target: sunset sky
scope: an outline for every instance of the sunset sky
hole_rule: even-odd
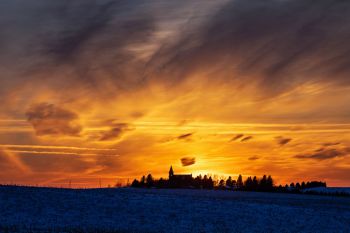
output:
[[[152,173],[155,177],[166,176],[171,164],[176,173],[210,174],[219,176],[256,175],[271,174],[278,184],[307,180],[323,180],[330,186],[350,186],[350,1],[330,0],[176,0],[74,0],[50,1],[2,0],[0,7],[0,183],[53,186],[67,186],[70,180],[74,187],[97,187],[101,178],[102,186]]]

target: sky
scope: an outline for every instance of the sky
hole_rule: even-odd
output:
[[[337,0],[180,0],[176,1],[164,0],[76,0],[48,1],[2,0],[0,6],[0,183],[66,187],[70,184],[76,187],[92,187],[112,185],[150,173],[156,177],[167,176],[171,164],[176,173],[209,174],[217,177],[241,175],[245,176],[271,174],[277,184],[315,180],[326,181],[329,186],[350,186],[350,2]]]

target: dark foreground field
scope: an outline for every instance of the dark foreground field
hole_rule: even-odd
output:
[[[350,198],[340,197],[242,192],[191,190],[178,190],[134,189],[129,188],[113,189],[73,190],[41,188],[7,187],[2,186],[0,190],[0,232],[68,232],[72,233],[81,232],[216,232],[334,232],[350,232]]]

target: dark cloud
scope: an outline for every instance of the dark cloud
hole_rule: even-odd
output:
[[[256,156],[252,156],[248,158],[248,160],[253,161],[260,159],[260,157]]]
[[[138,60],[138,51],[142,51],[141,44],[150,40],[156,29],[153,17],[154,5],[138,0],[123,1],[105,0],[101,1],[93,0],[87,0],[48,2],[43,0],[39,0],[34,3],[18,0],[1,2],[0,13],[0,29],[4,35],[0,40],[0,65],[3,75],[12,77],[5,81],[1,80],[0,90],[4,89],[0,96],[0,101],[6,92],[9,92],[18,85],[33,85],[34,81],[44,82],[50,87],[56,89],[64,88],[65,92],[77,93],[77,87],[83,89],[94,88],[96,94],[109,94],[105,92],[96,92],[96,88],[101,87],[108,81],[111,87],[118,89],[124,89],[134,87],[143,81],[142,69],[144,64]],[[133,51],[129,49],[134,47],[137,51]]]
[[[181,158],[182,167],[183,166],[189,166],[195,164],[196,161],[195,157],[183,157],[185,158]]]
[[[189,142],[192,141],[192,136],[193,138],[194,133],[185,133],[187,134],[182,134],[178,136],[174,137],[167,137],[161,140],[162,143],[166,143],[171,142],[178,140],[181,140]]]
[[[193,133],[186,133],[188,134],[183,134],[178,136],[177,139],[180,140],[189,140],[193,135]]]
[[[138,52],[131,51],[130,48],[135,48],[137,51],[139,44],[145,44],[150,40],[155,30],[155,22],[152,15],[151,4],[143,4],[138,0],[125,1],[110,1],[103,3],[100,1],[81,1],[77,3],[68,3],[59,7],[53,8],[53,14],[59,23],[55,28],[55,33],[46,37],[43,43],[47,47],[42,49],[44,57],[48,56],[50,62],[49,66],[55,70],[60,69],[69,69],[73,74],[70,78],[79,84],[83,83],[88,88],[104,87],[105,82],[110,82],[115,89],[122,89],[136,88],[143,83],[144,78],[142,71],[144,68],[144,62],[140,61],[138,57]]]
[[[247,136],[243,138],[242,137],[241,142],[245,142],[250,140],[253,139],[253,136]]]
[[[322,0],[315,2],[311,0],[269,0],[265,1],[255,0],[248,1],[244,0],[230,1],[211,19],[194,33],[190,31],[173,47],[164,50],[157,55],[159,59],[154,58],[165,73],[175,72],[180,79],[198,71],[205,71],[216,78],[223,78],[227,81],[232,80],[242,85],[249,85],[256,84],[260,86],[259,90],[265,95],[275,95],[306,82],[319,81],[349,85],[350,63],[350,12],[350,1]]]
[[[95,90],[100,87],[104,91],[96,91],[101,95],[109,93],[101,87],[107,82],[116,89],[123,90],[149,84],[147,81],[155,79],[160,82],[170,81],[174,84],[194,73],[200,72],[216,79],[224,79],[228,85],[233,81],[244,86],[260,85],[259,91],[265,95],[273,95],[295,87],[302,83],[323,81],[329,83],[349,85],[350,62],[350,5],[349,1],[329,0],[319,0],[316,5],[313,0],[269,0],[201,1],[200,8],[197,1],[153,1],[147,2],[139,0],[121,1],[107,1],[85,0],[48,2],[41,0],[31,3],[21,0],[1,2],[0,12],[1,18],[0,29],[3,33],[0,42],[0,65],[6,67],[4,75],[12,77],[6,81],[1,80],[1,93],[5,93],[2,89],[14,88],[20,83],[36,80],[45,75],[45,81],[50,80],[54,86],[62,86],[74,88],[87,86]],[[160,40],[154,36],[166,34],[165,28],[174,33],[168,39]],[[199,20],[194,17],[199,12],[211,12]],[[180,30],[173,26],[179,21],[185,21]],[[146,60],[139,59],[139,55],[150,52]],[[9,75],[21,71],[20,77]],[[187,12],[194,5],[196,10]],[[57,75],[63,80],[57,83]],[[31,78],[27,77],[29,71]],[[155,49],[147,51],[151,47]]]
[[[55,105],[47,103],[41,103],[33,105],[26,111],[26,115],[27,119],[32,125],[38,136],[51,135],[80,136],[81,130],[82,132],[82,127],[79,123],[79,118],[77,114],[71,111]]]
[[[103,132],[102,131],[99,140],[102,141],[108,141],[118,139],[123,135],[126,131],[131,130],[129,124],[125,123],[115,123],[110,130]]]
[[[279,137],[275,137],[275,138],[277,142],[280,146],[283,146],[289,143],[292,139],[290,138],[285,138],[281,136],[277,136]]]
[[[57,39],[48,45],[48,51],[64,62],[66,62],[75,55],[84,44],[88,40],[102,32],[107,26],[112,17],[113,7],[116,2],[109,2],[100,5],[95,2],[88,1],[77,6],[68,2],[65,2],[62,6],[57,8],[56,14],[61,17],[61,23],[66,26],[64,33],[60,33]]]
[[[350,153],[350,148],[333,149],[325,148],[319,148],[321,149],[317,150],[313,153],[304,154],[296,155],[295,158],[302,159],[309,159],[324,160],[331,159],[339,157],[343,157],[349,155]]]
[[[230,141],[230,142],[235,141],[243,137],[245,135],[243,134],[237,134],[237,135],[233,137]]]

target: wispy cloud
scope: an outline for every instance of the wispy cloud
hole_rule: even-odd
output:
[[[321,144],[325,147],[328,147],[340,145],[342,143],[340,142],[327,142],[329,143],[325,143]]]
[[[243,138],[242,137],[241,142],[246,142],[254,138],[252,137],[254,136],[247,136]]]
[[[187,133],[185,134],[180,135],[176,138],[179,140],[189,140],[193,135],[193,133]]]
[[[243,134],[237,134],[237,135],[233,137],[230,141],[230,142],[235,141],[243,137],[245,135]]]
[[[324,160],[331,159],[339,157],[344,157],[349,155],[350,153],[350,148],[343,148],[339,149],[331,148],[322,148],[312,153],[300,154],[295,156],[295,158],[302,159],[309,159]]]
[[[292,141],[292,138],[287,138],[280,136],[276,137],[275,138],[275,139],[280,146],[283,146],[287,144],[291,141]]]
[[[130,125],[125,123],[113,123],[110,130],[105,131],[100,133],[100,136],[99,141],[108,141],[118,139],[127,131],[131,130]]]

